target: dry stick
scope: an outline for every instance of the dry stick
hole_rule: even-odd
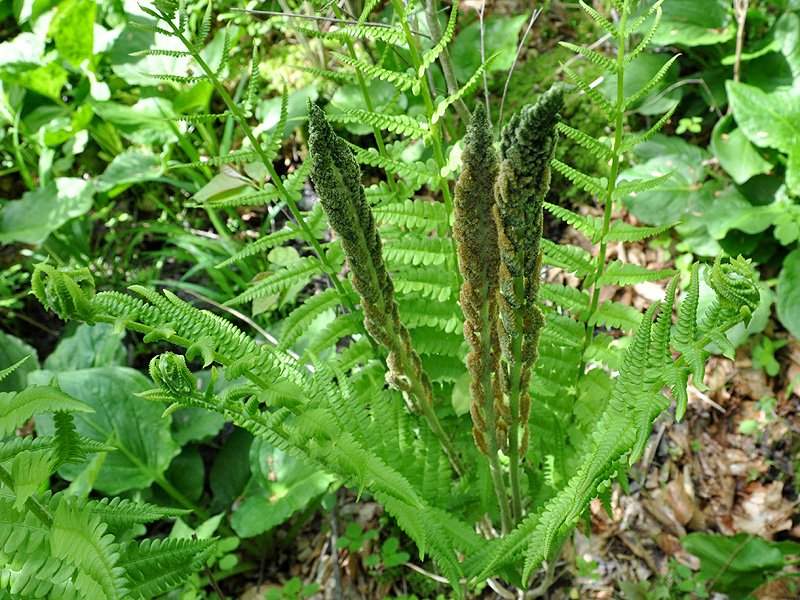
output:
[[[502,120],[505,100],[510,81],[520,56],[521,52],[531,28],[543,9],[541,8],[533,11],[527,27],[518,46],[514,61],[510,69],[505,83],[501,100],[498,122],[498,130],[502,125]]]
[[[747,15],[749,0],[734,0],[734,11],[737,24],[737,31],[733,79],[736,83],[740,81],[740,74],[741,58],[743,46],[744,30]],[[732,105],[729,105],[728,114],[731,114],[732,109]]]
[[[211,587],[221,600],[226,600],[226,596],[221,590],[208,566],[207,562],[203,560],[203,565],[205,573],[209,580]],[[192,532],[191,537],[194,541],[198,539],[196,534]]]
[[[453,95],[457,93],[459,88],[454,68],[448,49],[445,47],[440,54],[438,59],[445,79],[448,94]],[[442,38],[442,34],[438,19],[438,13],[436,5],[436,0],[426,0],[425,14],[427,23],[431,32],[434,45],[438,44]],[[459,116],[464,123],[468,123],[470,118],[470,113],[462,98],[460,98],[453,104]]]

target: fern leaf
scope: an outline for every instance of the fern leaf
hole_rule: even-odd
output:
[[[680,55],[678,53],[668,60],[651,79],[651,80],[634,95],[624,100],[623,105],[623,110],[632,105],[636,101],[644,96],[654,88],[667,72],[668,70]]]
[[[417,72],[417,77],[421,79],[424,77],[429,66],[435,61],[450,42],[454,33],[458,14],[457,8],[458,6],[458,0],[454,0],[446,28],[442,35],[442,37],[436,45],[432,49],[425,53]]]
[[[699,300],[700,285],[699,278],[699,263],[694,263],[692,269],[690,282],[683,300],[680,304],[673,342],[674,348],[682,354],[693,375],[693,385],[700,390],[708,389],[703,382],[705,367],[705,361],[709,353],[695,344],[698,332],[697,315]]]
[[[38,414],[59,411],[90,413],[94,411],[89,405],[68,395],[55,387],[47,386],[29,386],[19,393],[9,392],[0,392],[0,436],[4,437],[14,432],[15,428],[26,422],[33,414]]]
[[[623,264],[621,260],[617,259],[607,265],[604,272],[596,282],[600,285],[631,285],[647,281],[655,281],[668,278],[678,273],[678,271],[670,269],[652,270],[648,270],[644,267],[630,263]]]
[[[146,539],[139,542],[134,541],[128,542],[117,565],[123,569],[130,597],[134,599],[146,600],[167,592],[181,584],[202,567],[203,561],[211,556],[216,539],[168,539]]]
[[[609,120],[613,120],[616,116],[616,110],[609,100],[605,96],[595,89],[570,68],[562,63],[561,67],[568,76],[591,101],[607,114]]]
[[[380,40],[390,45],[405,44],[405,36],[403,30],[399,27],[379,27],[372,25],[360,24],[356,25],[343,27],[334,31],[326,33],[326,38],[341,39],[351,39],[368,38]]]
[[[312,353],[317,356],[324,350],[338,343],[342,338],[356,334],[360,334],[364,332],[363,325],[363,317],[358,313],[348,313],[339,316],[322,331],[309,345],[306,349],[306,353]]]
[[[588,215],[581,215],[565,208],[545,201],[543,205],[552,214],[573,227],[582,233],[591,240],[593,244],[599,242],[602,236],[603,222],[603,217],[595,217]]]
[[[463,315],[457,307],[450,303],[435,303],[419,298],[399,298],[399,305],[400,314],[404,323],[410,327],[421,326],[436,327],[448,333],[455,332],[463,327]]]
[[[410,332],[413,347],[421,354],[437,356],[445,356],[454,357],[459,356],[461,349],[465,342],[463,335],[460,333],[445,334],[441,329],[423,326],[411,328]]]
[[[578,277],[585,277],[595,272],[595,268],[593,264],[593,259],[589,253],[577,246],[562,246],[544,238],[542,240],[543,256],[542,263],[565,269],[568,272],[573,273]]]
[[[627,138],[623,143],[620,150],[620,154],[626,153],[640,143],[644,143],[650,139],[663,128],[663,127],[670,119],[680,103],[676,102],[647,132],[642,134],[626,136]]]
[[[638,241],[663,234],[677,225],[678,223],[671,223],[656,227],[649,227],[637,226],[625,223],[621,221],[615,221],[607,233],[603,238],[603,242],[610,243],[622,241],[627,243]]]
[[[645,22],[654,12],[659,11],[660,13],[660,7],[664,0],[657,0],[654,4],[649,7],[638,19],[625,30],[624,37],[627,38]]]
[[[339,354],[331,359],[331,365],[344,372],[348,372],[356,366],[365,364],[374,357],[373,349],[368,338],[366,337],[352,343]]]
[[[216,265],[216,268],[223,268],[249,257],[266,252],[270,248],[283,244],[289,241],[301,238],[302,234],[297,227],[292,224],[288,224],[286,228],[267,235],[255,241],[248,244],[242,249],[226,260]]]
[[[145,73],[146,76],[155,80],[166,81],[183,85],[201,82],[211,82],[210,78],[206,75],[187,75],[185,76],[172,74],[154,73]]]
[[[577,186],[593,195],[598,196],[601,203],[606,195],[605,178],[597,178],[591,177],[563,163],[557,159],[552,159],[551,164],[554,169],[566,177]]]
[[[199,52],[203,47],[211,29],[212,11],[212,7],[213,3],[209,3],[201,21],[195,40],[194,47],[195,51]]]
[[[186,51],[152,48],[151,49],[143,50],[130,53],[130,56],[136,57],[147,56],[163,56],[175,58],[189,57],[192,56],[192,52]]]
[[[449,271],[436,267],[417,267],[403,269],[396,272],[393,277],[396,290],[402,292],[417,292],[423,296],[443,302],[448,301],[453,297],[454,290],[458,289],[458,279],[455,271]]]
[[[444,203],[430,202],[417,199],[408,199],[402,202],[385,203],[372,208],[377,223],[385,223],[417,230],[421,229],[427,233],[431,232],[443,223],[447,223],[448,217]]]
[[[181,115],[167,118],[166,120],[168,121],[179,122],[177,121],[193,124],[201,123],[225,119],[233,115],[229,112],[225,112],[223,113],[207,113],[188,115]]]
[[[586,4],[583,0],[579,0],[579,2],[584,11],[589,15],[604,29],[616,39],[619,39],[620,35],[620,31],[603,15],[596,10],[591,6]]]
[[[585,334],[585,328],[583,324],[566,315],[561,315],[557,313],[552,313],[547,316],[545,325],[541,331],[542,338],[547,340],[549,344],[576,347],[581,347],[583,343]]]
[[[613,158],[613,151],[605,144],[579,130],[573,128],[561,121],[556,124],[556,129],[589,151],[600,160],[609,161]]]
[[[426,125],[406,115],[392,115],[347,107],[331,102],[342,114],[329,114],[327,117],[329,121],[350,122],[355,122],[380,128],[380,129],[414,138],[421,138],[427,136],[429,132]]]
[[[558,44],[564,47],[587,58],[591,62],[599,66],[610,73],[617,73],[617,66],[615,62],[608,58],[588,48],[562,41]]]
[[[635,330],[641,323],[642,314],[637,310],[633,308],[611,300],[605,300],[588,319],[587,325],[591,327],[602,327],[620,329],[627,332]]]
[[[247,87],[242,102],[243,110],[246,115],[251,115],[257,97],[257,93],[259,82],[259,74],[257,44],[253,44],[252,49],[250,68]],[[283,130],[283,126],[279,125],[274,134],[267,147],[273,147],[275,136],[282,137]],[[224,64],[228,54],[224,54],[220,67]],[[286,91],[286,87],[284,84],[284,90],[283,97],[288,98]],[[282,107],[281,116],[283,116],[283,105],[286,103],[282,103]]]
[[[296,308],[284,319],[279,338],[279,348],[284,349],[289,348],[310,326],[312,322],[326,311],[342,303],[344,299],[335,288],[329,288],[308,298]]]
[[[660,8],[661,1],[659,1],[645,13],[648,17],[655,10],[656,14],[653,25],[647,34],[643,38],[639,44],[628,55],[624,57],[624,64],[627,65],[643,51],[648,47],[660,23],[662,16],[662,12]]]
[[[124,499],[118,497],[110,498],[106,497],[98,501],[89,504],[93,515],[97,516],[112,530],[118,530],[130,527],[135,524],[151,523],[162,519],[182,516],[190,513],[189,510],[158,506],[152,504]]]
[[[318,77],[325,78],[340,84],[357,83],[358,79],[355,73],[347,71],[336,71],[328,69],[320,69],[299,65],[287,65],[289,68],[309,73]]]
[[[658,187],[670,180],[677,170],[676,168],[663,175],[651,179],[639,180],[628,180],[620,184],[615,188],[613,196],[615,199],[624,197],[630,195],[634,195],[643,191],[647,191]]]
[[[373,212],[381,207],[379,206],[384,203],[404,203],[406,199],[411,199],[415,191],[414,187],[403,182],[398,182],[398,188],[395,192],[386,181],[382,181],[378,183],[365,188],[365,194],[367,201],[373,208]],[[379,218],[379,222],[389,222]]]
[[[374,148],[363,149],[353,146],[356,158],[359,163],[381,168],[388,172],[396,174],[411,182],[416,183],[418,188],[425,184],[430,184],[433,190],[439,185],[439,173],[433,158],[426,163],[419,161],[412,163],[383,156]]]
[[[16,363],[4,369],[0,370],[0,381],[5,379],[31,358],[31,356],[29,355],[23,358]]]
[[[413,79],[408,75],[373,65],[364,62],[336,52],[330,53],[343,63],[368,75],[374,78],[391,83],[401,91],[405,91],[411,88],[415,83]]]
[[[279,120],[275,127],[275,129],[266,145],[277,153],[279,150],[282,143],[283,134],[288,116],[288,105],[289,99],[288,88],[285,82],[284,83],[281,98],[281,103]]]
[[[452,257],[452,251],[449,239],[436,237],[416,236],[409,232],[395,239],[387,240],[383,250],[385,259],[393,264],[395,269],[397,265],[423,265],[427,266],[443,264]]]
[[[369,16],[374,8],[380,3],[380,0],[366,0],[362,9],[361,13],[359,17],[359,24],[362,24],[369,19]]]
[[[497,59],[502,52],[498,51],[485,60],[478,68],[475,72],[457,92],[446,98],[436,106],[435,112],[431,118],[431,122],[435,124],[445,113],[450,105],[460,99],[466,94],[470,92],[477,85],[486,69]]]
[[[188,163],[183,163],[170,165],[167,169],[195,169],[200,167],[217,166],[225,164],[234,164],[238,163],[251,162],[259,159],[259,154],[254,150],[241,150],[243,151],[232,152],[224,156],[214,157],[209,157],[205,160]]]
[[[571,286],[551,283],[543,283],[540,289],[540,298],[544,301],[549,301],[577,315],[589,310],[590,306],[590,297],[587,290],[581,290]]]
[[[306,284],[311,278],[324,272],[323,265],[316,256],[308,256],[302,258],[295,263],[281,269],[259,281],[243,293],[225,303],[225,305],[232,306],[238,305],[255,299],[273,294],[279,294],[300,283]]]

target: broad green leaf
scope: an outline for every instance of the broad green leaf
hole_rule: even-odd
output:
[[[43,65],[42,58],[45,48],[45,39],[32,33],[24,32],[15,37],[0,44],[0,73],[16,73],[33,69]]]
[[[744,133],[756,146],[774,148],[786,153],[792,152],[800,142],[800,95],[795,91],[780,91],[767,93],[753,86],[738,82],[728,81],[727,88],[735,120]]]
[[[785,257],[776,287],[777,301],[776,305],[778,317],[786,329],[796,337],[800,336],[800,249],[796,249]]]
[[[310,466],[257,438],[251,446],[250,455],[251,468],[260,489],[245,499],[233,515],[231,525],[236,533],[242,537],[251,537],[272,529],[306,507],[309,502],[324,493],[334,480],[332,476],[320,471],[316,466]]]
[[[45,65],[25,70],[12,70],[0,68],[0,80],[26,88],[52,99],[60,99],[62,89],[67,80],[68,74],[66,70],[62,68],[58,62],[50,62]]]
[[[127,351],[122,343],[123,333],[113,334],[111,324],[98,323],[95,327],[80,323],[71,335],[62,337],[52,354],[45,360],[43,368],[55,372],[61,372],[88,368],[124,365],[127,359]]]
[[[38,355],[36,349],[16,337],[0,331],[0,371],[10,367],[26,357],[30,357],[19,367],[0,382],[0,392],[22,391],[27,385],[27,375],[39,368]]]
[[[235,428],[223,444],[212,466],[209,477],[209,485],[214,498],[213,507],[217,510],[228,510],[231,505],[243,492],[251,478],[250,461],[249,462],[250,447],[254,440],[253,435],[244,429]]]
[[[710,144],[710,148],[719,161],[720,165],[732,178],[738,184],[743,183],[755,175],[765,173],[774,167],[774,162],[770,160],[755,148],[740,128],[733,127],[733,118],[728,114],[716,124],[713,130]]]
[[[182,448],[181,453],[172,460],[165,474],[167,480],[188,499],[193,502],[197,502],[202,495],[205,476],[205,468],[199,448],[196,444],[190,444]],[[159,491],[159,498],[169,504],[171,498]]]
[[[97,115],[105,121],[112,124],[129,140],[134,144],[149,145],[158,145],[170,143],[177,140],[174,128],[180,129],[185,127],[185,123],[174,123],[164,120],[175,115],[170,101],[162,97],[148,97],[140,100],[132,106],[112,101],[100,102],[91,100],[90,104]]]
[[[135,183],[157,178],[163,175],[164,167],[161,160],[158,156],[139,149],[129,149],[115,157],[105,170],[98,180],[98,191],[107,192],[115,188],[123,189]]]
[[[64,59],[74,68],[79,68],[82,62],[93,58],[94,26],[96,9],[95,0],[69,0],[60,4],[51,23],[49,32],[54,40],[56,48]]]
[[[50,234],[71,219],[81,216],[91,209],[95,186],[89,181],[79,178],[58,178],[53,182],[25,193],[21,199],[5,203],[0,213],[0,244],[15,241],[35,245],[42,243]]]
[[[164,408],[161,404],[141,398],[134,394],[154,388],[154,383],[137,371],[123,367],[105,367],[61,372],[57,380],[63,391],[91,406],[96,413],[76,415],[75,423],[78,434],[112,445],[118,449],[107,456],[95,482],[95,488],[108,495],[116,495],[128,490],[146,488],[162,476],[173,458],[181,451],[170,435],[170,420],[161,416]],[[71,481],[78,476],[88,462],[88,458],[78,465],[65,465],[59,472],[64,478]],[[46,415],[37,419],[37,430],[43,435],[52,435],[54,429],[52,419]],[[47,383],[55,373],[48,371],[38,371],[29,378],[35,383]]]
[[[453,387],[451,401],[454,410],[457,416],[461,416],[468,413],[472,399],[469,387],[473,377],[467,372],[460,376]]]
[[[502,54],[487,67],[488,73],[507,70],[513,65],[520,32],[529,19],[529,15],[524,14],[510,17],[491,16],[484,20],[485,30],[485,56],[488,57],[501,50]],[[475,73],[482,63],[480,48],[481,31],[479,22],[476,20],[458,33],[449,50],[454,65],[454,69],[459,82],[464,83]]]
[[[669,0],[661,5],[662,17],[660,25],[651,42],[656,45],[674,45],[690,47],[723,43],[734,38],[735,30],[730,3],[726,0]],[[654,17],[650,17],[639,28],[640,33],[650,32]],[[653,2],[652,0],[642,3],[641,9],[636,11],[634,18],[642,14]]]

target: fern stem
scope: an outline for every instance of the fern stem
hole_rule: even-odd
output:
[[[238,105],[234,102],[217,77],[215,73],[194,48],[192,44],[171,20],[165,19],[175,35],[192,53],[193,57],[206,74],[217,92],[226,104],[245,135],[259,156],[267,171],[273,184],[286,201],[292,215],[324,267],[334,286],[342,296],[344,304],[351,310],[355,310],[355,306],[347,295],[346,291],[337,276],[337,271],[330,262],[310,228],[302,216],[293,198],[287,191],[281,179],[275,170],[270,159],[256,138],[248,124],[246,117]]]
[[[451,231],[450,217],[453,213],[454,207],[447,177],[442,176],[442,170],[445,165],[442,143],[439,127],[434,121],[435,110],[429,86],[425,76],[419,78],[420,84],[420,90],[425,104],[436,163],[440,173],[439,180],[448,217],[447,228],[448,235]],[[401,0],[391,0],[397,14],[401,16],[401,23],[415,70],[419,71],[421,62],[416,42],[410,29],[405,13],[404,6]],[[458,258],[455,240],[450,235],[454,265],[458,265]],[[457,272],[460,284],[462,276]]]
[[[615,131],[611,169],[605,194],[604,216],[600,247],[597,259],[597,268],[595,274],[595,282],[592,287],[591,301],[589,314],[594,314],[599,303],[600,293],[602,286],[598,283],[605,270],[605,262],[607,250],[606,235],[611,227],[611,217],[613,209],[613,195],[616,188],[616,180],[619,174],[620,164],[620,149],[622,145],[622,140],[624,121],[624,83],[625,49],[624,38],[621,34],[618,42],[617,65],[617,94],[615,112]],[[585,358],[587,349],[592,341],[594,332],[592,327],[587,327],[581,356],[581,360],[578,372],[579,376],[584,372],[586,364]],[[628,2],[626,2],[620,16],[619,32],[623,33],[626,27],[627,17],[630,10]]]
[[[25,502],[26,507],[44,524],[48,527],[52,527],[53,523],[53,518],[44,506],[33,496],[29,496]],[[13,494],[14,490],[14,481],[12,475],[4,466],[0,465],[0,482],[8,488]]]

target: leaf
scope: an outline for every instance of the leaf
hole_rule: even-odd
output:
[[[520,31],[525,25],[529,19],[529,15],[522,14],[512,17],[503,17],[492,15],[484,20],[485,32],[484,55],[488,57],[497,52],[502,52],[501,56],[487,67],[487,73],[508,70],[513,64]],[[459,32],[449,49],[457,79],[461,82],[466,82],[481,65],[481,53],[475,50],[481,48],[481,32],[480,23],[476,20]]]
[[[45,241],[49,234],[63,225],[69,220],[83,215],[91,209],[96,187],[92,183],[81,178],[56,178],[54,182],[24,193],[21,199],[5,203],[0,214],[0,244],[14,241],[26,244],[37,245]]]
[[[100,101],[92,100],[88,103],[98,116],[108,123],[112,124],[118,129],[120,134],[134,144],[143,145],[161,145],[175,142],[177,138],[176,127],[185,127],[185,124],[169,122],[169,118],[176,116],[170,100],[162,97],[148,97],[140,100],[135,104],[131,106],[112,101]]]
[[[794,91],[779,91],[768,94],[758,88],[742,83],[728,80],[726,86],[736,122],[745,134],[756,146],[774,148],[786,153],[792,152],[800,142],[800,96]]]
[[[161,417],[164,406],[133,395],[153,388],[153,383],[137,371],[123,367],[104,367],[63,372],[58,374],[58,382],[64,392],[92,407],[96,413],[76,415],[75,423],[78,434],[115,446],[119,450],[108,454],[95,483],[95,489],[109,495],[116,495],[127,490],[147,488],[164,473],[172,459],[180,450],[169,434],[170,420]],[[81,473],[89,458],[80,463],[63,466],[58,472],[70,482]],[[46,415],[37,418],[37,430],[44,435],[51,435],[54,430],[52,418]],[[48,371],[38,371],[30,376],[33,383],[47,383],[54,374]]]
[[[114,334],[112,324],[99,323],[94,326],[80,323],[71,335],[62,337],[52,354],[45,360],[43,368],[55,372],[59,372],[106,366],[124,366],[127,360],[127,351],[122,341],[124,334],[120,333]]]
[[[117,187],[117,193],[133,184],[161,177],[164,172],[164,167],[160,158],[156,155],[140,149],[129,149],[114,157],[98,180],[98,191],[107,192]]]
[[[49,31],[61,56],[73,67],[78,69],[83,61],[93,58],[94,27],[96,8],[95,0],[71,0],[60,3],[51,23]]]
[[[27,358],[24,363],[0,381],[0,392],[22,391],[27,385],[27,378],[28,374],[39,369],[38,356],[36,349],[16,337],[0,331],[0,370],[4,370]]]
[[[779,319],[786,329],[795,336],[800,336],[800,249],[796,249],[785,257],[778,279],[776,288],[777,298],[776,306]]]
[[[310,466],[299,459],[289,455],[260,439],[255,439],[250,449],[250,466],[256,482],[260,485],[261,489],[245,498],[233,515],[230,525],[240,537],[253,537],[273,528],[305,508],[311,500],[323,494],[334,480],[332,476],[319,470],[316,466]]]
[[[735,37],[735,25],[732,18],[729,1],[723,0],[705,0],[701,3],[694,0],[670,0],[662,3],[662,18],[660,27],[653,36],[652,43],[659,46],[670,45],[679,45],[689,47],[705,45],[721,44]],[[645,34],[650,31],[654,17],[650,17],[639,26],[638,31]],[[641,3],[644,11],[650,3]],[[642,11],[638,11],[634,14],[635,18]]]
[[[623,264],[621,260],[617,259],[607,265],[603,273],[598,280],[598,285],[631,285],[647,281],[655,281],[668,278],[679,272],[671,269],[649,270],[645,267],[631,263],[627,263]]]
[[[710,148],[719,161],[720,165],[731,177],[736,183],[741,184],[758,174],[765,173],[774,167],[774,163],[757,150],[746,136],[741,128],[733,127],[733,118],[730,114],[716,123],[712,133]]]

